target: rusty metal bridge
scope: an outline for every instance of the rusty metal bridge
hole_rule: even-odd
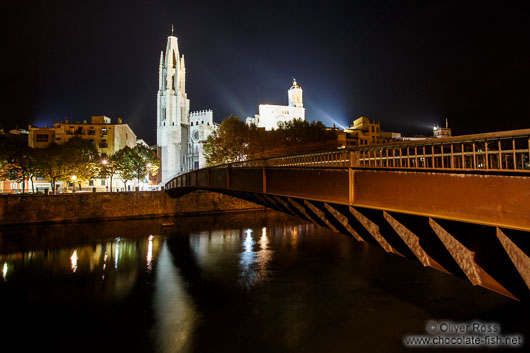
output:
[[[429,139],[289,156],[239,162],[196,170],[176,177],[165,185],[167,192],[174,197],[196,190],[207,190],[231,195],[279,210],[383,248],[387,252],[415,259],[424,265],[467,279],[474,285],[478,285],[514,299],[530,300],[530,165],[530,129],[485,134]]]

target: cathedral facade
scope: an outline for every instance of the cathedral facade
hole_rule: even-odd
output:
[[[293,83],[291,87],[288,91],[288,106],[278,105],[260,104],[258,108],[259,113],[253,117],[247,117],[246,121],[247,125],[255,125],[259,128],[265,128],[265,130],[275,130],[281,123],[296,119],[305,120],[305,109],[303,106],[303,92],[301,87],[297,83],[295,79],[293,79]]]
[[[159,182],[164,184],[177,175],[206,166],[202,152],[202,144],[211,133],[216,129],[217,125],[213,121],[213,114],[212,110],[194,112],[190,112],[190,101],[187,96],[185,87],[186,71],[184,56],[179,54],[177,38],[173,34],[168,37],[165,53],[162,51],[160,55],[159,74],[159,84],[157,96],[157,138],[158,154],[161,161],[161,166],[159,174]]]

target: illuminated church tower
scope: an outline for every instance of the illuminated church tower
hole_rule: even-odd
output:
[[[302,89],[297,83],[295,79],[293,77],[293,84],[291,88],[289,89],[288,94],[288,104],[290,107],[294,107],[303,108],[303,93]]]
[[[303,91],[294,78],[293,79],[293,83],[291,87],[288,91],[288,105],[286,106],[279,105],[261,104],[258,107],[258,113],[253,117],[247,117],[246,122],[247,125],[254,125],[260,128],[265,128],[265,130],[275,130],[283,123],[294,120],[294,119],[305,120],[305,109],[303,106]]]
[[[159,85],[157,97],[157,144],[161,161],[161,182],[165,183],[178,174],[189,170],[188,146],[189,132],[189,109],[190,103],[185,90],[185,79],[186,71],[185,67],[184,56],[180,56],[178,48],[177,39],[173,34],[173,27],[172,34],[168,38],[165,54],[161,52],[159,68]]]

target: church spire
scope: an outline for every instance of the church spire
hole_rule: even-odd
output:
[[[171,28],[171,36],[174,36],[174,26],[172,23]]]

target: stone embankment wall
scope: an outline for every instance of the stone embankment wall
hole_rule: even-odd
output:
[[[0,225],[66,222],[153,217],[193,214],[219,213],[250,210],[264,210],[263,206],[221,194],[203,191],[197,191],[184,195],[179,198],[172,198],[163,191],[158,192],[131,192],[109,193],[87,193],[52,195],[10,195],[0,196]]]

